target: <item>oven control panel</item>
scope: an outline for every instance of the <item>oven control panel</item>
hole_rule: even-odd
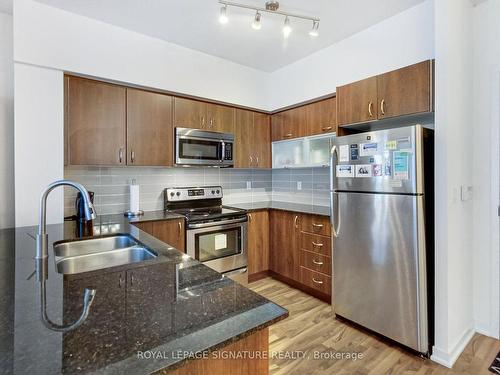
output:
[[[207,187],[191,187],[173,188],[169,188],[165,189],[164,193],[166,201],[171,202],[175,202],[195,200],[204,199],[222,199],[223,195],[222,188],[221,186],[209,186]]]

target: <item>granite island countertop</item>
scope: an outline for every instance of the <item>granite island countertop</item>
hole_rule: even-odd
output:
[[[308,214],[312,214],[324,216],[330,216],[330,208],[327,206],[323,206],[306,204],[296,203],[277,201],[264,201],[260,202],[244,203],[239,203],[225,204],[226,207],[232,207],[242,209],[249,211],[253,211],[269,209],[281,210],[302,213]]]
[[[74,222],[48,226],[49,244],[47,291],[47,313],[51,320],[60,324],[73,322],[81,313],[84,287],[96,288],[96,295],[88,317],[84,324],[76,329],[65,333],[53,331],[45,327],[40,318],[39,283],[33,275],[36,226],[0,230],[0,372],[19,374],[93,373],[114,374],[147,374],[164,369],[173,370],[191,358],[190,353],[215,350],[287,317],[287,310],[227,278],[137,228],[121,215],[109,215],[97,218],[92,226],[80,227]],[[53,250],[53,242],[81,238],[91,235],[121,233],[130,234],[159,256],[150,260],[107,269],[72,275],[62,275],[56,271]],[[170,214],[157,212],[138,219],[138,221],[175,218]],[[158,353],[150,358],[140,354],[148,352]]]

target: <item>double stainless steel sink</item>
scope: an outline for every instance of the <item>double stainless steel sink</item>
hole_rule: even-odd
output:
[[[129,235],[121,234],[84,240],[70,241],[62,241],[54,243],[54,252],[57,272],[64,274],[74,274],[97,270],[149,260],[157,257],[156,253],[143,245],[133,237]]]

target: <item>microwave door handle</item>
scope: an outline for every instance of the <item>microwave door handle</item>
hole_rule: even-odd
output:
[[[220,162],[223,163],[225,158],[225,143],[222,139],[220,142],[221,142],[221,155]]]

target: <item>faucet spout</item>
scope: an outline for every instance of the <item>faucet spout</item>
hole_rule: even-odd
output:
[[[68,180],[60,180],[52,183],[45,189],[40,198],[39,219],[39,224],[37,238],[37,246],[35,259],[40,260],[48,257],[48,238],[46,230],[46,204],[48,196],[54,189],[60,186],[71,186],[80,192],[83,198],[83,206],[86,220],[92,220],[96,217],[94,208],[87,190],[82,184]]]

